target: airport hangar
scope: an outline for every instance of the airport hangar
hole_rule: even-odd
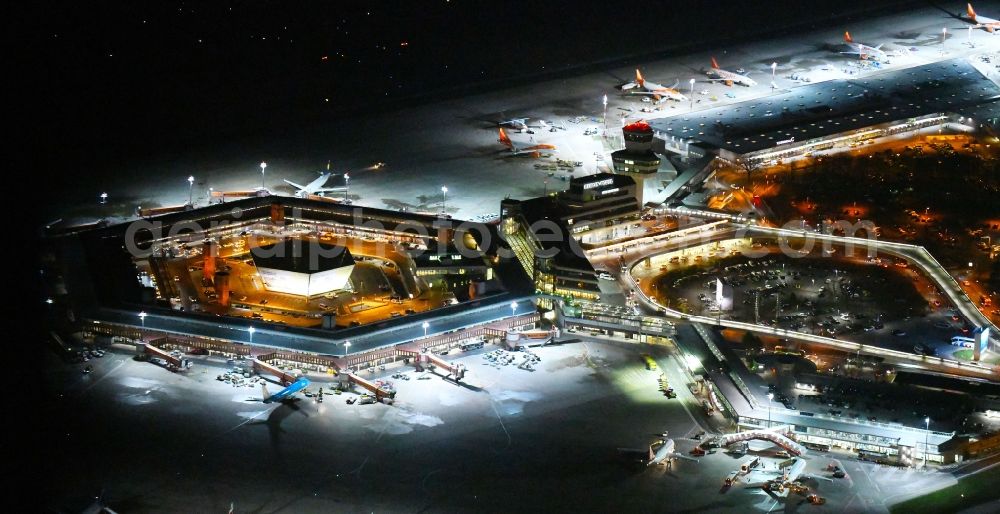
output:
[[[668,149],[684,150],[692,146],[713,149],[721,159],[734,162],[740,159],[761,164],[830,149],[835,145],[847,145],[936,126],[966,133],[978,129],[995,133],[998,124],[1000,88],[963,57],[950,60],[879,73],[863,78],[834,80],[801,86],[769,96],[682,115],[650,120],[649,124]]]
[[[81,229],[46,233],[47,247],[61,264],[61,284],[52,294],[63,298],[57,303],[66,309],[64,318],[90,333],[134,341],[158,339],[175,348],[198,347],[223,354],[242,355],[268,350],[286,361],[347,369],[356,369],[409,354],[398,347],[423,337],[422,322],[429,322],[435,333],[449,336],[432,339],[436,345],[454,345],[463,334],[530,327],[539,319],[532,301],[533,287],[515,258],[504,258],[504,244],[493,225],[290,197],[269,196],[251,198],[109,226],[98,224]],[[240,317],[176,310],[137,276],[136,257],[127,250],[126,238],[136,240],[138,248],[169,255],[169,241],[185,241],[201,249],[203,240],[236,235],[243,231],[257,231],[277,237],[302,236],[321,229],[393,241],[420,242],[429,248],[453,249],[457,243],[472,247],[481,257],[477,266],[490,268],[490,284],[467,302],[357,326],[329,329],[276,325]],[[338,288],[352,262],[350,256],[345,250],[326,264]],[[448,272],[468,274],[463,266],[445,266],[436,261],[432,270],[435,276]],[[286,263],[263,259],[280,271]],[[173,284],[168,276],[159,276],[154,282]],[[147,227],[157,227],[162,234],[156,235]],[[254,326],[256,336],[248,330]]]

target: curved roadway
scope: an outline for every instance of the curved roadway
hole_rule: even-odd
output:
[[[716,241],[741,238],[754,235],[827,241],[840,245],[874,246],[877,251],[903,258],[920,268],[952,302],[961,314],[976,326],[989,326],[996,339],[998,328],[978,309],[973,301],[966,295],[957,282],[924,247],[900,243],[826,234],[800,230],[729,224],[714,227],[707,233],[699,231],[681,237],[653,236],[646,241],[636,240],[609,247],[602,252],[608,257],[618,253],[624,259],[628,272],[621,277],[630,288],[637,291],[642,302],[646,307],[670,317],[688,321],[771,334],[776,336],[803,340],[853,352],[875,353],[900,359],[960,369],[964,372],[982,376],[994,376],[991,369],[978,363],[967,363],[870,346],[866,349],[864,344],[768,326],[704,316],[690,315],[665,307],[646,295],[633,278],[631,271],[642,260],[667,252]],[[645,246],[650,244],[659,251],[651,254],[647,251],[640,253],[626,251],[633,248],[650,249]],[[599,252],[594,251],[591,255],[597,260]]]

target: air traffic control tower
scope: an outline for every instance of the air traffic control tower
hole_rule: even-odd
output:
[[[631,176],[636,184],[636,197],[640,206],[650,203],[661,203],[665,198],[659,198],[659,193],[663,191],[666,185],[676,176],[676,172],[666,172],[661,169],[662,161],[660,157],[653,152],[654,133],[649,124],[644,121],[638,121],[623,127],[623,132],[625,148],[612,153],[612,159],[614,168],[617,173]]]

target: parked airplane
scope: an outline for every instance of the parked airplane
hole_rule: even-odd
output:
[[[987,31],[993,33],[995,30],[1000,29],[1000,20],[985,17],[977,15],[970,2],[967,5],[967,13],[972,22],[975,23],[974,28],[983,28]]]
[[[780,477],[764,482],[749,484],[747,488],[763,487],[767,482],[774,484],[784,485],[793,482],[802,477],[823,480],[832,482],[831,478],[803,472],[806,466],[805,460],[798,458],[793,458],[791,464],[783,467],[779,470],[769,471],[764,471],[764,473],[771,474],[780,474]]]
[[[881,62],[888,61],[888,56],[885,52],[881,50],[882,45],[881,44],[875,47],[868,46],[862,43],[854,42],[848,31],[845,31],[844,38],[845,42],[851,50],[840,53],[847,54],[857,54],[862,59],[872,59]]]
[[[673,439],[667,438],[659,440],[662,444],[654,453],[653,448],[656,443],[650,445],[649,452],[649,461],[646,465],[661,464],[670,465],[675,458],[680,458],[697,462],[697,459],[675,452],[675,443]]]
[[[621,88],[624,91],[628,91],[629,94],[638,94],[651,95],[657,100],[663,98],[678,101],[686,101],[687,97],[679,92],[676,88],[680,81],[676,81],[674,85],[669,87],[647,81],[643,77],[637,68],[635,81],[624,84]]]
[[[497,122],[497,125],[501,127],[505,125],[522,132],[530,132],[528,127],[527,122],[530,118],[514,118]]]
[[[499,130],[499,136],[498,141],[509,149],[512,155],[530,155],[534,157],[540,157],[543,153],[547,155],[557,150],[556,147],[550,144],[533,144],[530,146],[522,146],[513,142],[501,127]]]
[[[289,386],[271,395],[266,388],[266,384],[262,384],[263,397],[259,400],[265,403],[284,402],[292,399],[296,393],[304,389],[310,385],[310,380],[305,377],[301,377]]]
[[[744,74],[737,73],[721,69],[717,63],[716,59],[711,57],[712,67],[707,73],[711,78],[708,80],[715,81],[722,81],[729,85],[737,84],[749,87],[755,86],[757,83]]]
[[[320,193],[327,192],[334,192],[345,191],[347,187],[336,187],[328,188],[323,186],[332,175],[330,172],[324,172],[316,179],[305,185],[297,184],[286,179],[283,181],[296,188],[295,196],[300,197],[306,197]]]

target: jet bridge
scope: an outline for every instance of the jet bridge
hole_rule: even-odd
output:
[[[448,375],[452,376],[456,382],[462,380],[464,377],[466,369],[464,365],[460,364],[453,364],[432,353],[426,349],[419,352],[406,350],[406,353],[413,356],[415,366],[419,369],[430,366],[436,367],[447,371]]]
[[[784,435],[779,430],[788,426],[778,429],[760,430],[752,430],[719,436],[716,440],[720,446],[727,446],[734,443],[755,439],[760,440],[767,440],[784,449],[790,453],[797,456],[805,454],[807,450],[804,446]]]
[[[281,384],[285,386],[289,385],[296,381],[298,377],[286,372],[265,361],[274,357],[274,354],[265,354],[252,359],[254,371],[259,374],[267,373],[278,378]]]
[[[381,388],[377,384],[352,373],[348,373],[348,378],[350,382],[359,386],[367,390],[375,395],[378,401],[383,401],[384,398],[392,399],[395,395],[395,391],[391,391]]]

